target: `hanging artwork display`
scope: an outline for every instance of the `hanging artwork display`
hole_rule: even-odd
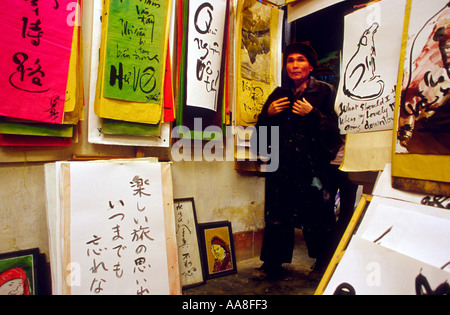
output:
[[[164,72],[164,51],[166,47],[160,44],[165,42],[165,16],[167,16],[167,1],[162,1],[150,8],[140,1],[126,0],[122,1],[110,1],[109,6],[106,48],[106,56],[104,74],[104,97],[128,101],[161,103]]]
[[[272,6],[267,5],[255,0],[239,0],[237,10],[236,37],[236,72],[237,76],[236,85],[237,96],[236,103],[236,125],[241,126],[248,126],[255,125],[264,104],[268,97],[281,81],[280,77],[282,64],[280,63],[281,57],[281,34],[278,34],[282,29],[279,24],[282,20],[282,12]]]
[[[381,1],[346,16],[345,21],[345,26],[342,74],[336,102],[336,111],[339,117],[339,124],[342,134],[360,133],[385,130],[392,130],[394,123],[394,115],[400,51],[403,31],[403,19],[405,12],[406,0],[397,0],[395,1]]]
[[[93,6],[92,29],[92,45],[91,52],[92,56],[90,74],[91,81],[89,89],[89,100],[90,105],[88,109],[88,139],[90,143],[109,145],[132,146],[165,147],[169,147],[170,123],[174,118],[174,111],[172,81],[170,66],[170,54],[167,52],[164,92],[164,124],[148,124],[102,118],[95,114],[95,107],[97,91],[97,84],[103,77],[98,73],[100,61],[100,52],[102,37],[102,14],[108,15],[103,4],[104,0],[93,0]]]
[[[1,11],[8,14],[4,19],[11,30],[1,34],[6,46],[1,53],[5,54],[3,60],[5,69],[13,69],[14,73],[8,74],[9,70],[4,72],[4,77],[9,83],[3,82],[0,93],[4,101],[0,106],[0,146],[21,149],[44,147],[66,147],[77,141],[77,124],[84,119],[83,63],[81,39],[81,19],[82,1],[63,1],[53,3],[16,1]]]
[[[150,124],[158,124],[163,121],[164,93],[164,85],[166,58],[171,8],[172,1],[157,1],[150,5],[134,0],[126,0],[122,1],[105,1],[103,8],[101,50],[97,91],[97,100],[95,104],[95,113],[102,118]]]
[[[410,14],[407,32],[405,32],[405,52],[402,60],[403,72],[401,79],[401,91],[398,96],[397,112],[395,129],[394,156],[392,166],[392,174],[394,178],[394,186],[399,189],[409,190],[436,195],[450,195],[450,104],[448,94],[450,87],[450,61],[447,47],[450,39],[450,5],[448,1],[442,0],[424,3],[420,1],[411,0],[410,5]]]
[[[225,56],[227,52],[224,39],[227,13],[227,6],[228,0],[216,0],[208,2],[201,0],[189,0],[189,13],[187,45],[186,105],[196,107],[207,109],[216,112],[219,107],[219,103],[222,99],[220,94],[223,86]]]
[[[0,93],[2,97],[2,105],[0,105],[0,115],[17,118],[49,123],[59,124],[63,123],[66,90],[74,27],[68,23],[68,13],[66,9],[71,0],[62,0],[57,2],[51,1],[18,1],[8,2],[2,1],[0,5],[0,15],[5,28],[1,33],[0,38],[4,44],[0,52],[0,66],[3,70],[0,76]]]
[[[398,137],[396,152],[414,154],[441,154],[450,155],[450,106],[448,95],[450,87],[450,59],[447,52],[448,43],[450,39],[450,33],[448,29],[450,25],[450,7],[446,1],[440,1],[440,6],[433,4],[433,11],[429,10],[428,19],[424,25],[422,17],[419,32],[414,32],[414,26],[410,24],[410,34],[414,36],[409,42],[405,59],[405,69],[402,89],[402,93],[399,116]],[[416,6],[422,5],[414,1],[411,20],[418,20],[414,14],[420,12]]]
[[[228,33],[230,10],[230,0],[214,0],[207,3],[195,0],[179,0],[179,18],[177,73],[178,79],[178,103],[176,124],[190,131],[182,133],[184,137],[206,140],[214,139],[221,135],[224,124],[225,111],[227,106],[225,102],[227,69],[227,59],[229,38]],[[215,131],[204,131],[208,128]]]

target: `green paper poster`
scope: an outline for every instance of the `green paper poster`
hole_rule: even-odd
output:
[[[47,124],[29,123],[25,123],[7,122],[1,119],[0,120],[0,134],[18,135],[41,136],[52,137],[73,138],[73,125],[63,125]]]
[[[104,96],[108,98],[136,102],[161,104],[162,96],[162,87],[164,75],[165,29],[169,2],[165,0],[144,1],[140,0],[111,0],[108,18],[108,26],[106,50],[106,63],[104,79]]]
[[[101,133],[107,135],[118,135],[135,136],[156,137],[160,137],[160,124],[145,124],[137,123],[107,119],[102,119],[102,128]]]

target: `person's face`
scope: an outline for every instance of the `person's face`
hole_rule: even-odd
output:
[[[1,296],[8,295],[23,295],[24,293],[23,281],[20,279],[14,279],[7,282],[0,287],[0,294]]]
[[[289,77],[298,85],[304,82],[309,78],[310,74],[314,69],[311,65],[308,60],[303,54],[297,53],[293,53],[288,56],[286,65],[286,69]]]
[[[211,249],[213,254],[216,259],[221,260],[225,257],[225,251],[222,246],[218,245],[212,245]]]

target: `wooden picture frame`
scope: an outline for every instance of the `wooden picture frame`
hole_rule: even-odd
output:
[[[183,289],[187,289],[201,285],[206,283],[204,276],[203,267],[202,251],[200,250],[200,246],[198,238],[198,224],[195,206],[195,202],[193,198],[186,198],[182,199],[174,199],[174,205],[176,225],[177,244],[181,282]]]
[[[204,262],[204,274],[206,279],[211,279],[226,276],[237,273],[236,261],[231,223],[227,221],[223,221],[221,222],[203,223],[198,226],[199,230],[201,246],[203,252]]]
[[[40,258],[39,249],[24,250],[15,252],[0,254],[0,295],[38,295],[38,267]]]

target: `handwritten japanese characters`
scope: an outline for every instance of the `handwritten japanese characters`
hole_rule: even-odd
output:
[[[224,45],[226,20],[228,6],[227,5],[228,1],[224,0],[205,1],[201,0],[189,0],[189,16],[187,66],[187,94],[186,105],[217,111],[221,86],[223,86],[222,80],[226,50]]]
[[[0,76],[0,92],[3,101],[0,107],[0,115],[61,125],[63,118],[66,88],[74,28],[66,22],[69,13],[66,9],[71,0],[54,0],[50,1],[36,0],[20,0],[10,2],[4,1],[0,2],[0,15],[5,27],[0,36],[1,41],[5,44],[0,52],[0,65],[3,70]]]
[[[399,61],[403,28],[403,18],[405,10],[406,1],[376,3],[349,15],[345,19],[345,36],[343,56],[343,71],[336,102],[336,109],[339,119],[339,124],[342,134],[348,134],[387,130],[391,130],[394,125],[394,118]]]
[[[167,10],[170,2],[162,0],[123,0],[121,1],[109,1],[108,25],[107,34],[105,75],[104,79],[105,97],[127,101],[161,103],[165,61],[164,55],[165,47]]]
[[[122,164],[115,163],[95,164],[80,164],[71,164],[71,196],[72,200],[71,215],[71,264],[79,264],[81,279],[78,286],[71,286],[72,294],[90,294],[94,295],[109,294],[148,295],[170,293],[164,216],[162,193],[161,168],[159,164],[140,163]]]

